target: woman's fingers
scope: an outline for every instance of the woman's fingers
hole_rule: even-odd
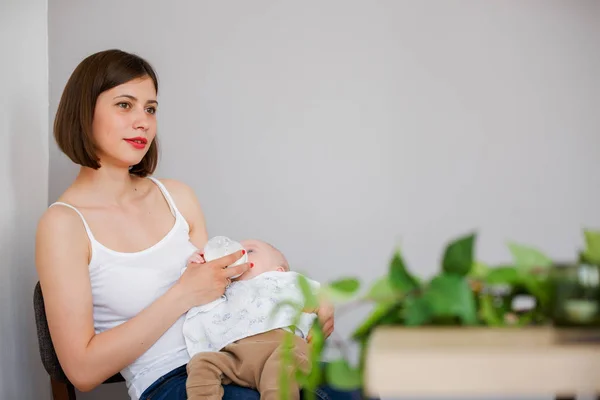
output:
[[[225,277],[230,278],[234,276],[240,275],[247,271],[247,270],[253,266],[253,263],[245,263],[237,266],[226,268],[223,272]]]
[[[323,332],[325,336],[326,337],[330,336],[332,333],[334,329],[334,321],[332,317],[330,320],[326,322],[323,326]]]
[[[326,321],[323,325],[321,329],[323,333],[324,338],[326,339],[333,333],[334,327],[334,320],[332,317],[330,320]],[[307,336],[307,342],[310,344],[313,338],[313,328],[311,328]]]
[[[238,260],[245,254],[245,250],[240,250],[235,252],[217,259],[211,261],[210,263],[216,267],[221,268],[225,268],[230,265],[235,263]]]

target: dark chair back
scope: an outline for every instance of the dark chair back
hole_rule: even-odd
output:
[[[51,378],[56,381],[70,384],[57,358],[51,338],[47,322],[43,297],[41,287],[38,281],[34,289],[33,302],[37,331],[39,350],[43,366]],[[120,382],[125,379],[119,374],[114,375],[103,383]]]

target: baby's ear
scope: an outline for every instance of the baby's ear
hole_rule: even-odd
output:
[[[281,272],[285,272],[286,271],[285,268],[284,268],[280,266],[280,267],[277,268],[277,271]]]

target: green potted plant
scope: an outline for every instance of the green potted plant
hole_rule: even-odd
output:
[[[320,327],[315,324],[310,357],[312,367],[308,375],[296,371],[296,378],[302,387],[312,390],[324,382],[340,390],[354,390],[363,387],[362,380],[364,352],[371,333],[379,326],[392,325],[409,327],[435,325],[514,327],[552,323],[553,268],[555,262],[535,248],[512,242],[507,244],[512,256],[512,264],[489,266],[475,259],[476,234],[472,233],[450,241],[443,251],[440,271],[428,281],[422,281],[411,273],[399,248],[395,251],[389,264],[388,274],[378,279],[362,294],[360,281],[352,277],[345,277],[323,286],[319,294],[312,293],[307,282],[301,276],[299,283],[305,298],[304,307],[311,309],[317,305],[320,295],[338,304],[337,318],[342,317],[345,311],[354,309],[359,303],[373,303],[372,312],[359,324],[350,339],[361,347],[361,355],[359,365],[351,365],[343,348],[348,345],[341,341],[333,341],[334,345],[340,347],[341,357],[324,365],[320,363],[324,342]],[[600,232],[585,230],[586,245],[579,258],[600,267]],[[281,377],[282,393],[285,393],[288,377],[285,373],[285,366],[293,363],[291,352],[284,350],[284,360]],[[294,307],[299,313],[305,308],[299,304],[283,303],[280,307]],[[526,306],[516,304],[519,300],[525,300]],[[305,396],[311,398],[311,390],[307,390]]]

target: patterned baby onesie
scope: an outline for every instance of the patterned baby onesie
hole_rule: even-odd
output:
[[[285,301],[303,304],[303,297],[298,282],[299,273],[274,271],[263,273],[252,279],[232,282],[225,292],[224,296],[208,304],[190,309],[186,315],[183,327],[183,333],[190,358],[199,352],[218,351],[227,345],[243,338],[279,328],[289,329],[293,324],[296,311],[290,307],[281,307],[275,316],[272,316],[277,304]],[[316,317],[314,313],[303,313],[300,321],[296,326],[295,335],[305,338]],[[314,293],[321,287],[318,282],[307,279]]]

